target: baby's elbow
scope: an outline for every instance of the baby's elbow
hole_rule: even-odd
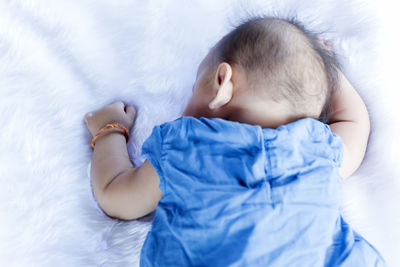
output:
[[[141,217],[134,216],[130,216],[122,215],[122,216],[118,214],[111,213],[111,214],[104,212],[106,215],[112,219],[114,219],[122,221],[129,221],[134,220],[139,218]]]
[[[98,199],[98,204],[104,214],[113,219],[115,219],[123,221],[130,221],[141,217],[139,215],[131,206],[129,209],[124,209],[122,205],[116,201],[112,199],[107,198],[105,195]]]
[[[104,213],[104,214],[113,219],[115,219],[123,221],[129,221],[137,219],[142,217],[134,213],[127,213],[125,212],[121,213],[113,209],[109,209],[101,207],[101,208]]]
[[[345,179],[349,177],[355,173],[360,166],[364,158],[366,150],[369,133],[369,129],[366,124],[362,132],[363,134],[359,133],[357,139],[353,140],[353,142],[349,143],[343,142],[343,154],[344,152],[342,164],[339,170],[339,173],[342,178]]]

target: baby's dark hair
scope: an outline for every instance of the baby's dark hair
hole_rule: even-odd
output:
[[[222,38],[215,46],[214,67],[223,62],[239,66],[246,71],[250,88],[267,95],[280,104],[283,99],[289,107],[293,120],[308,117],[313,117],[325,123],[329,122],[332,111],[331,98],[337,87],[338,73],[339,66],[333,51],[329,49],[317,38],[317,34],[308,30],[295,18],[286,19],[263,16],[257,16],[246,20]]]

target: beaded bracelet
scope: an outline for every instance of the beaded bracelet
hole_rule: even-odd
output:
[[[114,128],[118,128],[124,131],[124,134],[126,138],[126,142],[128,142],[129,138],[129,134],[127,129],[124,127],[118,124],[108,124],[100,130],[98,132],[93,138],[91,142],[91,147],[94,148],[96,139],[98,138],[101,133],[108,129]]]

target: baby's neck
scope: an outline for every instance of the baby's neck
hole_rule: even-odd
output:
[[[262,100],[257,97],[247,97],[241,96],[232,100],[228,108],[229,108],[228,116],[225,118],[228,120],[255,125],[259,125],[263,128],[276,128],[280,126],[291,122],[297,120],[297,118],[291,117],[285,104],[277,103],[271,100],[270,101]]]

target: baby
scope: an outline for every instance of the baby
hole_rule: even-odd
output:
[[[96,140],[91,168],[91,178],[94,195],[103,211],[111,217],[123,220],[137,219],[156,210],[152,228],[142,248],[140,266],[382,266],[384,262],[380,254],[342,219],[339,208],[342,179],[351,176],[361,163],[366,149],[370,128],[367,110],[361,98],[339,70],[331,46],[309,31],[296,21],[267,17],[255,17],[243,23],[221,39],[210,51],[199,66],[192,96],[181,118],[154,127],[153,132],[143,145],[142,152],[147,159],[141,167],[134,167],[129,158],[125,138],[118,129],[103,131]],[[85,115],[85,121],[93,136],[108,123],[118,123],[128,130],[132,128],[136,114],[135,108],[116,102],[94,113]]]

